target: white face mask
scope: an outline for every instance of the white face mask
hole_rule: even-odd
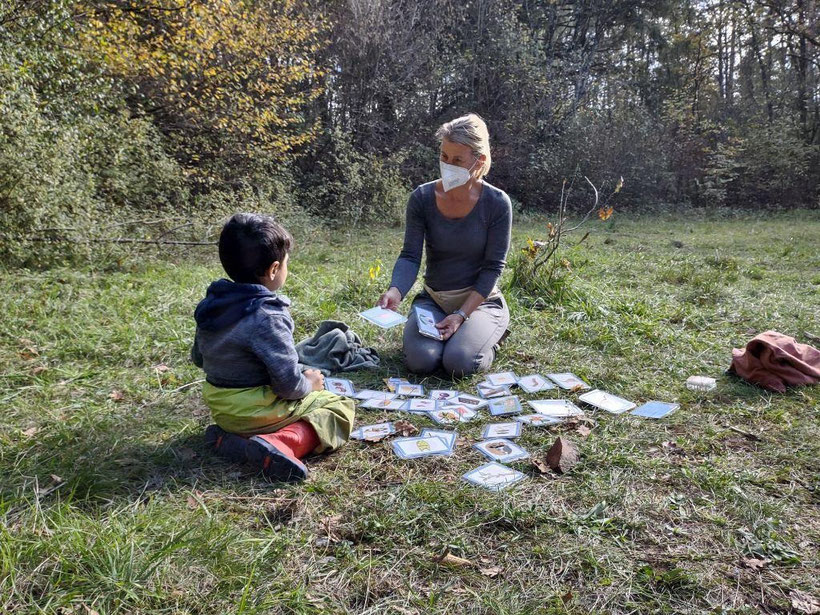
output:
[[[453,165],[440,161],[440,166],[441,178],[444,190],[447,192],[455,188],[463,185],[469,181],[471,177],[471,172],[475,163],[468,169],[459,166]]]

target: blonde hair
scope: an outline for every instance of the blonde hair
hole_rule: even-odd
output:
[[[486,159],[482,167],[479,177],[483,177],[489,173],[491,165],[491,156],[488,130],[485,122],[480,116],[474,113],[470,113],[445,123],[437,130],[436,135],[439,141],[446,140],[470,147],[473,154],[477,159],[480,155],[484,155]]]

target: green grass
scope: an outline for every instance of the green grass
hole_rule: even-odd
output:
[[[818,387],[774,395],[725,375],[733,347],[740,347],[757,332],[772,328],[805,341],[804,332],[820,335],[820,216],[816,211],[730,218],[617,216],[607,223],[590,223],[591,236],[574,256],[566,302],[534,311],[531,298],[507,288],[513,331],[495,366],[523,373],[572,370],[597,386],[636,401],[679,400],[681,409],[663,421],[594,414],[597,423],[587,439],[567,429],[527,430],[520,441],[533,455],[542,455],[560,432],[578,444],[583,462],[567,476],[540,476],[525,462],[514,464],[530,476],[513,490],[493,495],[461,482],[460,475],[484,461],[468,446],[478,439],[486,419],[460,429],[463,440],[452,458],[400,461],[385,444],[349,443],[340,452],[311,462],[312,476],[303,486],[277,486],[207,455],[200,440],[208,416],[195,383],[203,375],[186,360],[193,332],[192,311],[208,282],[222,274],[212,249],[161,257],[134,256],[115,268],[69,267],[42,272],[2,271],[0,286],[0,611],[19,613],[394,613],[752,613],[788,610],[793,590],[820,595],[820,553]],[[383,354],[381,370],[351,376],[359,387],[378,387],[387,375],[403,375],[399,330],[378,331],[354,315],[375,302],[401,244],[400,230],[300,235],[287,286],[300,339],[326,317],[346,320]],[[710,394],[694,394],[682,385],[692,373],[716,376],[720,386]],[[543,227],[543,221],[525,217],[515,226],[515,250]],[[447,568],[434,561],[446,549],[477,564],[474,568]],[[367,424],[390,416],[360,410],[356,423]],[[744,557],[770,560],[761,571],[743,565]],[[377,281],[369,281],[368,268],[379,259],[384,265]],[[727,426],[761,434],[763,441],[749,440]],[[449,383],[430,377],[423,384],[443,388]],[[457,384],[472,391],[478,377]],[[495,578],[481,573],[499,567]]]

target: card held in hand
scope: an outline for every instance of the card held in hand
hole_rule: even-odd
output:
[[[422,307],[416,306],[415,309],[419,333],[424,336],[437,340],[442,340],[442,333],[435,327],[436,321],[433,312]]]
[[[387,329],[406,322],[407,318],[395,311],[379,307],[374,307],[359,313],[361,317],[378,326]]]

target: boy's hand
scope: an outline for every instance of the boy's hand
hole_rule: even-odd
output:
[[[402,299],[400,292],[396,287],[390,287],[387,291],[380,296],[377,305],[382,308],[395,311]]]
[[[324,376],[321,371],[314,369],[305,370],[304,375],[312,385],[312,391],[319,391],[324,389]]]

